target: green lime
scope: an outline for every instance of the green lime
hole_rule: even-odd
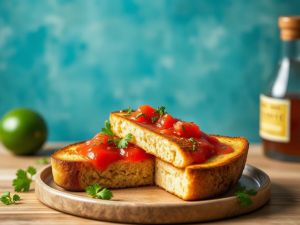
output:
[[[39,150],[47,139],[47,128],[46,124],[44,120],[38,113],[26,108],[18,108],[8,112],[4,115],[0,122],[0,139],[5,147],[9,150],[18,155],[28,155],[33,154]]]

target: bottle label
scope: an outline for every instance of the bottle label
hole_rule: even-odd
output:
[[[264,95],[260,95],[260,136],[264,139],[272,141],[283,142],[290,142],[290,101],[286,99],[279,99],[268,97]]]

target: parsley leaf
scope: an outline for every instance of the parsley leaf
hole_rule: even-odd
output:
[[[196,151],[198,146],[198,142],[193,138],[192,137],[188,139],[191,143],[192,141],[192,150],[195,151]]]
[[[104,134],[108,135],[109,136],[113,136],[114,135],[111,129],[111,125],[109,121],[107,119],[104,124],[104,128],[102,128],[101,133]]]
[[[20,196],[16,194],[13,195],[13,200],[14,202],[19,201],[21,200]]]
[[[244,186],[239,185],[236,190],[235,195],[237,198],[239,202],[242,207],[247,207],[251,205],[252,205],[253,202],[250,196],[253,196],[257,194],[257,191],[253,189],[246,189],[246,187]]]
[[[126,148],[128,146],[128,142],[132,139],[133,135],[130,133],[128,134],[123,138],[117,139],[115,141],[116,146],[119,148]]]
[[[145,114],[141,112],[142,113],[137,114],[135,117],[135,119],[137,119],[142,116],[146,117],[146,115]]]
[[[113,196],[112,192],[109,189],[101,187],[99,184],[94,184],[89,186],[85,188],[86,193],[94,198],[108,200],[110,200]]]
[[[159,114],[157,115],[159,116],[155,116],[151,117],[151,123],[153,124],[157,122],[161,117],[167,113],[166,110],[167,109],[163,106],[158,107],[155,111],[155,113]]]
[[[133,111],[134,110],[130,107],[126,108],[128,109],[124,109],[119,112],[126,112],[125,116],[129,116]]]
[[[41,158],[37,160],[36,159],[36,164],[42,165],[46,165],[49,164],[49,160],[48,157],[45,157]]]
[[[16,202],[21,200],[21,199],[19,195],[15,194],[11,197],[11,196],[10,192],[5,192],[1,195],[0,200],[1,202],[6,205],[16,204]]]
[[[36,174],[36,169],[34,167],[30,166],[27,168],[27,172],[32,176]]]
[[[159,116],[155,116],[151,118],[151,123],[153,124],[159,120],[157,119],[161,118]]]
[[[161,106],[157,108],[155,112],[159,114],[159,118],[160,117],[167,113],[166,111],[166,107],[162,106]]]
[[[36,173],[36,169],[34,167],[30,166],[25,170],[19,169],[16,174],[17,177],[14,179],[12,185],[14,186],[14,190],[17,192],[28,192],[30,188],[30,183],[31,185],[33,175],[37,174]]]
[[[103,188],[100,192],[96,193],[96,198],[101,199],[107,200],[111,199],[113,195],[112,194],[112,193],[109,189],[105,188]]]

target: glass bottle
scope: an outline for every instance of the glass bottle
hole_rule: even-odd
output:
[[[282,57],[280,61],[279,68],[270,86],[266,92],[260,96],[260,134],[265,155],[272,158],[289,161],[296,161],[300,162],[300,16],[288,16],[284,17],[280,17],[278,22],[281,34],[282,48]]]

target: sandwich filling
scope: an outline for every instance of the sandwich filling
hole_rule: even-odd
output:
[[[132,121],[146,125],[150,129],[158,133],[163,134],[167,136],[175,136],[187,139],[187,141],[191,142],[192,147],[192,151],[190,153],[194,159],[194,163],[203,163],[205,162],[214,156],[231,153],[233,151],[232,147],[220,142],[218,139],[203,132],[198,125],[192,122],[188,122],[175,118],[170,114],[165,111],[165,107],[160,107],[156,109],[148,105],[142,105],[135,111],[122,111],[126,114],[123,115]]]
[[[94,137],[90,140],[83,143],[77,148],[77,152],[85,157],[90,160],[93,165],[100,170],[104,171],[112,164],[120,160],[124,160],[132,162],[139,162],[153,158],[153,156],[147,153],[142,149],[130,143],[126,139],[118,139],[117,137],[108,135],[107,134],[99,133]]]

